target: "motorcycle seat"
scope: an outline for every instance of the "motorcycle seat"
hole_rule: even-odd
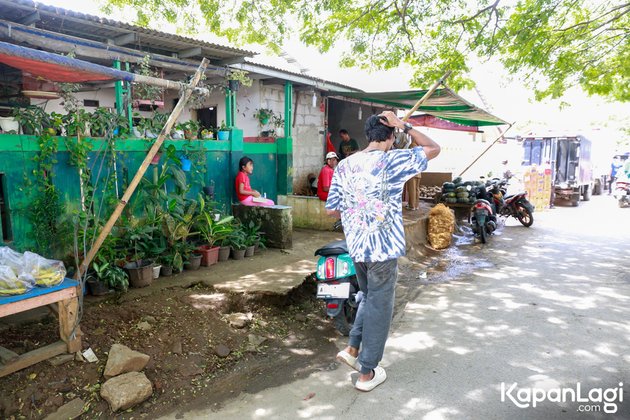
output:
[[[329,243],[315,251],[315,256],[333,256],[342,254],[349,253],[346,241],[341,239],[340,241],[336,241]]]

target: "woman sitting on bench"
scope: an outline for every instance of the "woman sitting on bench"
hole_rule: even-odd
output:
[[[238,199],[241,204],[248,206],[272,206],[275,204],[272,200],[262,197],[258,191],[252,189],[250,185],[249,176],[252,174],[254,166],[251,158],[245,156],[240,159],[239,164],[239,172],[236,177],[235,182],[235,186]]]

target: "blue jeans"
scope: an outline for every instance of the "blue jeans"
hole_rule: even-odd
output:
[[[395,287],[397,279],[397,258],[382,262],[355,262],[356,275],[360,289],[363,293],[363,297],[359,305],[354,324],[350,333],[349,346],[356,348],[360,348],[359,359],[362,374],[369,374],[378,364],[382,358],[392,319],[394,305]]]

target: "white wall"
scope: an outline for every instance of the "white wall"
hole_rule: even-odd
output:
[[[294,169],[293,180],[294,190],[298,190],[306,184],[306,178],[309,173],[313,173],[317,176],[324,162],[325,150],[325,139],[324,135],[319,132],[324,130],[325,112],[320,111],[319,105],[321,101],[321,97],[317,94],[317,103],[315,107],[312,106],[312,93],[305,93],[301,92],[298,96],[298,103],[296,115],[296,124],[293,130],[293,165]]]

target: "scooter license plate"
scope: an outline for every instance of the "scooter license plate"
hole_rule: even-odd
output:
[[[321,298],[325,299],[330,298],[341,298],[345,299],[349,297],[350,293],[350,283],[345,283],[335,284],[323,283],[319,283],[317,291],[317,298]]]

